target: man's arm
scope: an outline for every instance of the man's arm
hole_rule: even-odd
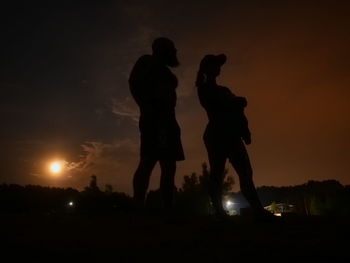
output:
[[[236,109],[240,112],[240,120],[239,126],[240,124],[241,137],[245,143],[247,145],[251,144],[251,134],[248,123],[248,120],[244,112],[244,109],[247,105],[247,101],[245,97],[243,97],[237,96],[232,93],[231,92],[230,101],[231,99],[231,104],[233,104]]]
[[[146,101],[150,100],[150,90],[149,86],[151,85],[149,77],[150,73],[150,64],[151,56],[149,55],[145,55],[141,57],[140,57],[136,63],[135,64],[130,74],[129,81],[129,85],[132,95],[136,101],[139,105],[144,105]]]

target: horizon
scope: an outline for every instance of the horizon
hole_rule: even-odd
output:
[[[325,183],[334,182],[339,183],[342,187],[347,188],[345,187],[350,187],[350,184],[343,184],[337,180],[333,179],[327,179],[319,181],[315,180],[310,180],[304,183],[295,185],[283,185],[279,186],[271,185],[265,185],[257,186],[256,189],[258,190],[262,188],[286,188],[293,187],[306,186],[311,183]],[[5,185],[10,186],[12,185],[24,187],[31,186],[37,186],[45,188],[52,188],[65,189],[70,189],[75,190],[81,192],[85,190],[89,185],[83,186],[83,188],[76,188],[69,186],[62,187],[58,186],[47,185],[25,184],[25,185],[13,183],[9,183],[3,182],[0,185],[0,186]],[[116,193],[127,194],[125,195],[129,196],[129,193],[121,191],[119,191],[119,189],[114,188],[112,184],[99,185],[98,180],[97,182],[97,186],[101,192],[105,192],[105,188],[107,185],[112,186],[112,191]],[[239,194],[242,192],[240,191],[235,191],[232,189],[227,193]],[[155,189],[150,189],[150,191],[155,191],[160,189],[153,188]],[[176,188],[178,190],[182,189],[182,185]]]

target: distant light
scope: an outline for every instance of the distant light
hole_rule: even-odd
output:
[[[226,207],[228,208],[232,206],[233,204],[234,206],[234,202],[233,202],[229,200],[227,201],[226,202]]]
[[[72,207],[73,205],[74,207],[74,202],[72,201],[71,200],[68,204],[68,206]]]
[[[282,216],[282,214],[280,213],[276,213],[273,215],[278,216]]]

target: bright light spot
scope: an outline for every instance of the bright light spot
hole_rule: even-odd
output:
[[[70,201],[68,204],[68,206],[72,207],[73,205],[74,207],[74,202]]]
[[[232,201],[228,200],[227,202],[226,200],[226,206],[227,208],[231,207],[234,203]]]
[[[282,216],[282,214],[280,213],[276,213],[273,215],[278,216]]]
[[[50,164],[50,171],[55,174],[57,174],[61,172],[62,170],[62,163],[57,161]]]

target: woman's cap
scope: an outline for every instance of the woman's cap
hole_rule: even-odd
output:
[[[226,63],[227,58],[225,54],[214,55],[210,54],[204,57],[201,62],[201,67],[204,68],[205,68],[210,65],[216,65],[221,66]]]

